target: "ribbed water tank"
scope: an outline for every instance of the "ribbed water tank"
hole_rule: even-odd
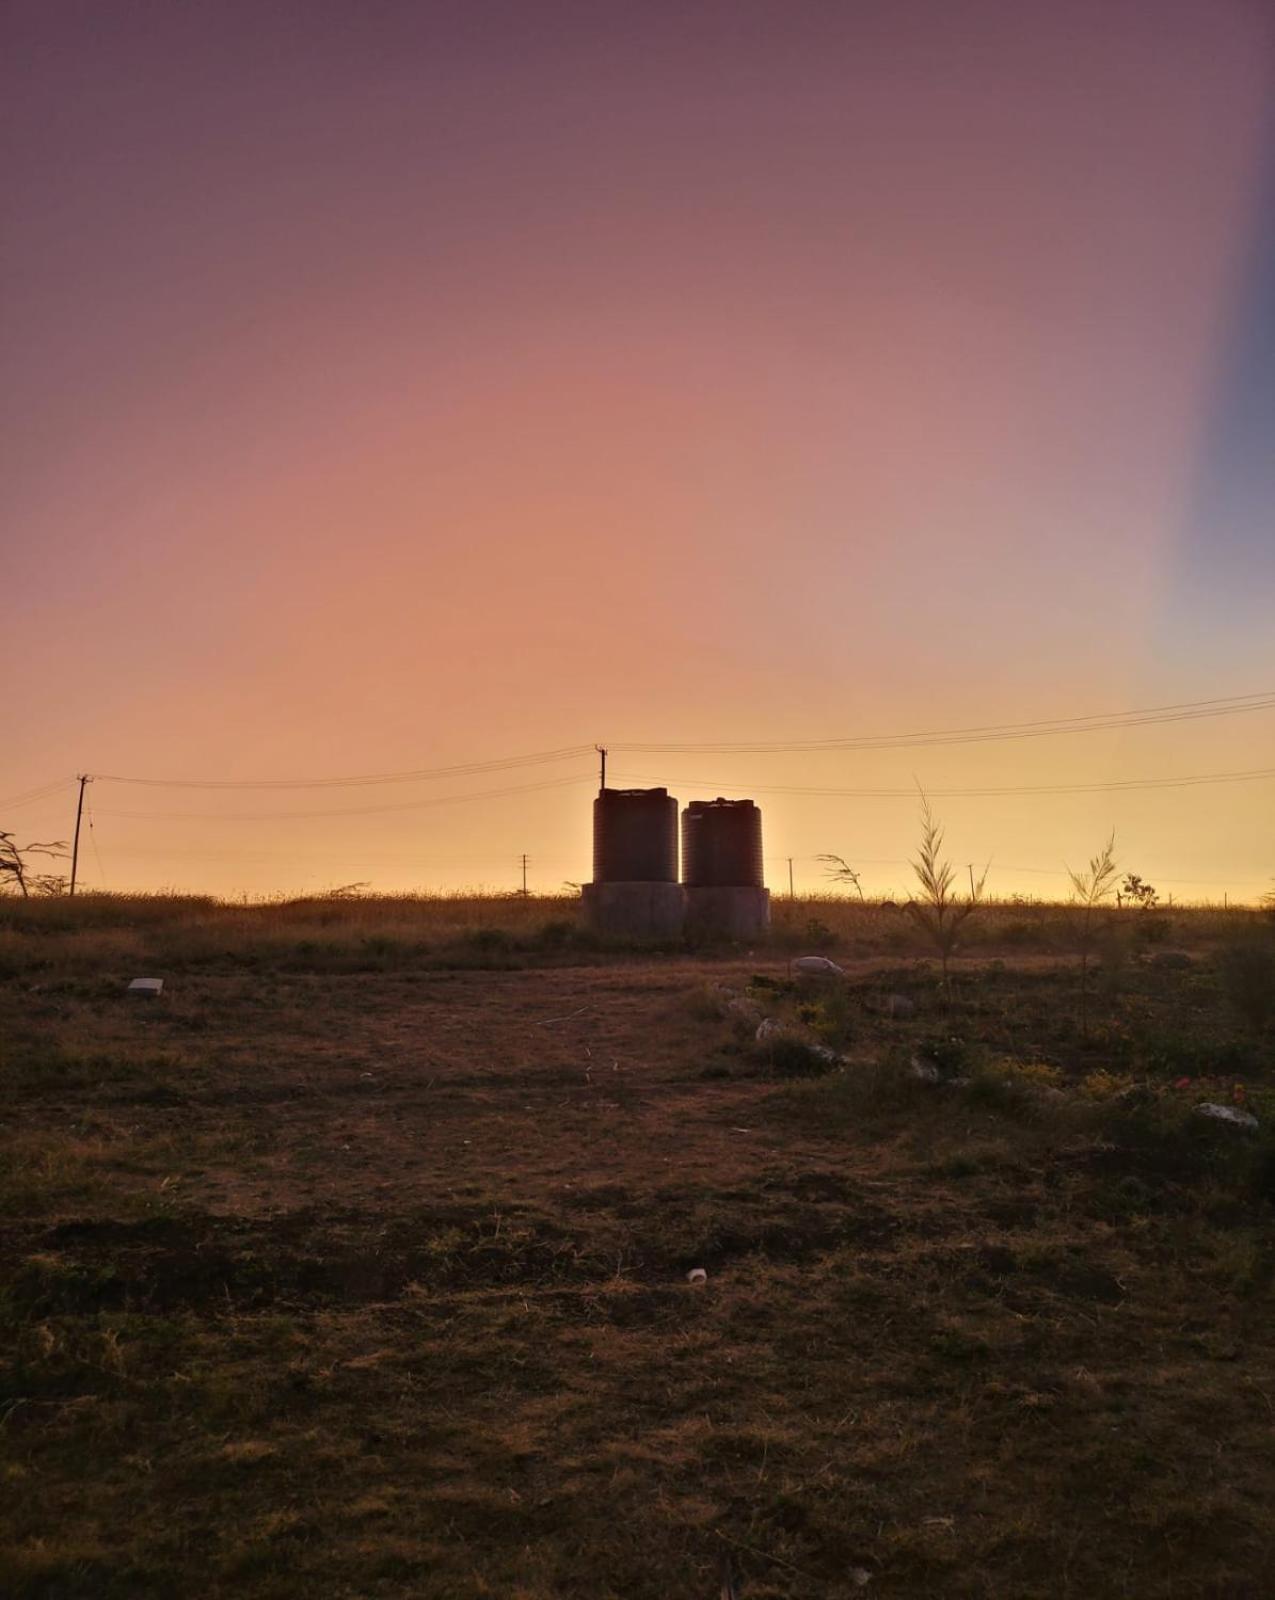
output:
[[[710,801],[691,801],[682,815],[682,847],[683,883],[689,888],[708,887],[762,888],[764,884],[760,809],[749,799],[733,801],[720,798]]]
[[[677,883],[677,801],[663,788],[647,789],[602,789],[594,802],[594,835],[593,882],[598,883]]]

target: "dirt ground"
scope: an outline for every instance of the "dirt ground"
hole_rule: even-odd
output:
[[[798,1032],[822,1026],[821,994],[787,989],[786,957],[712,960],[668,956],[504,970],[317,972],[189,967],[154,1001],[125,998],[119,973],[23,974],[2,986],[5,1175],[0,1182],[6,1352],[0,1401],[4,1588],[16,1596],[651,1597],[779,1596],[1250,1597],[1272,1593],[1275,1390],[1270,1176],[1241,1133],[1147,1120],[1136,1097],[1093,1090],[1160,1072],[1126,1037],[1186,1038],[1212,1002],[1209,973],[1141,970],[1078,1043],[1073,972],[1052,959],[963,966],[947,1003],[928,969],[854,962],[838,1014],[838,1071],[790,1080],[753,1040],[753,1006]],[[956,1035],[978,1041],[975,1066],[936,1086],[909,1075],[915,1050]],[[1265,1044],[1244,1058],[1252,1097],[1270,1080]],[[1009,1087],[992,1069],[1011,1058],[1034,1067]],[[881,1008],[900,987],[914,1009],[901,1020]]]

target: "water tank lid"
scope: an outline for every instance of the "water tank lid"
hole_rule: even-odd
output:
[[[620,789],[608,787],[600,790],[600,795],[613,795],[659,797],[667,797],[667,788],[634,788]]]
[[[755,802],[750,799],[738,799],[732,800],[719,797],[713,800],[696,800],[688,802],[687,810],[702,810],[714,807],[735,808],[755,808]]]

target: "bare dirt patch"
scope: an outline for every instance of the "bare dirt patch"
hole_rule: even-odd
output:
[[[21,974],[3,986],[6,1171],[0,1189],[6,1347],[0,1415],[6,1591],[23,1596],[231,1595],[712,1597],[726,1556],[745,1600],[794,1595],[1254,1597],[1268,1593],[1275,1373],[1270,1196],[1257,1143],[1160,1115],[1180,1052],[1227,1046],[1254,1103],[1269,1080],[1268,1042],[1247,1046],[1221,1018],[1206,961],[1188,970],[1146,968],[1099,1008],[1097,1037],[1077,1036],[1066,967],[964,965],[949,1004],[927,970],[880,960],[853,967],[847,1002],[790,983],[783,957],[664,957],[513,970],[308,971],[192,961],[155,1004],[123,1001],[110,974],[82,974],[49,991]],[[744,990],[806,1037],[833,1037],[849,1064],[819,1081],[786,1083],[714,997]],[[907,1079],[908,1055],[956,1036],[969,1059],[952,1088]],[[875,999],[903,984],[916,1005],[905,1022],[883,1015]],[[1152,1116],[1124,1080],[1154,1085]]]

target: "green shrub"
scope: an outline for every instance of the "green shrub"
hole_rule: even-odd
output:
[[[1231,945],[1222,952],[1219,968],[1223,991],[1232,1007],[1254,1033],[1263,1033],[1275,1015],[1275,941],[1267,939],[1247,939]]]
[[[804,1041],[790,1035],[781,1035],[760,1047],[761,1056],[774,1076],[784,1078],[808,1078],[824,1076],[836,1071],[838,1064],[835,1058]]]

